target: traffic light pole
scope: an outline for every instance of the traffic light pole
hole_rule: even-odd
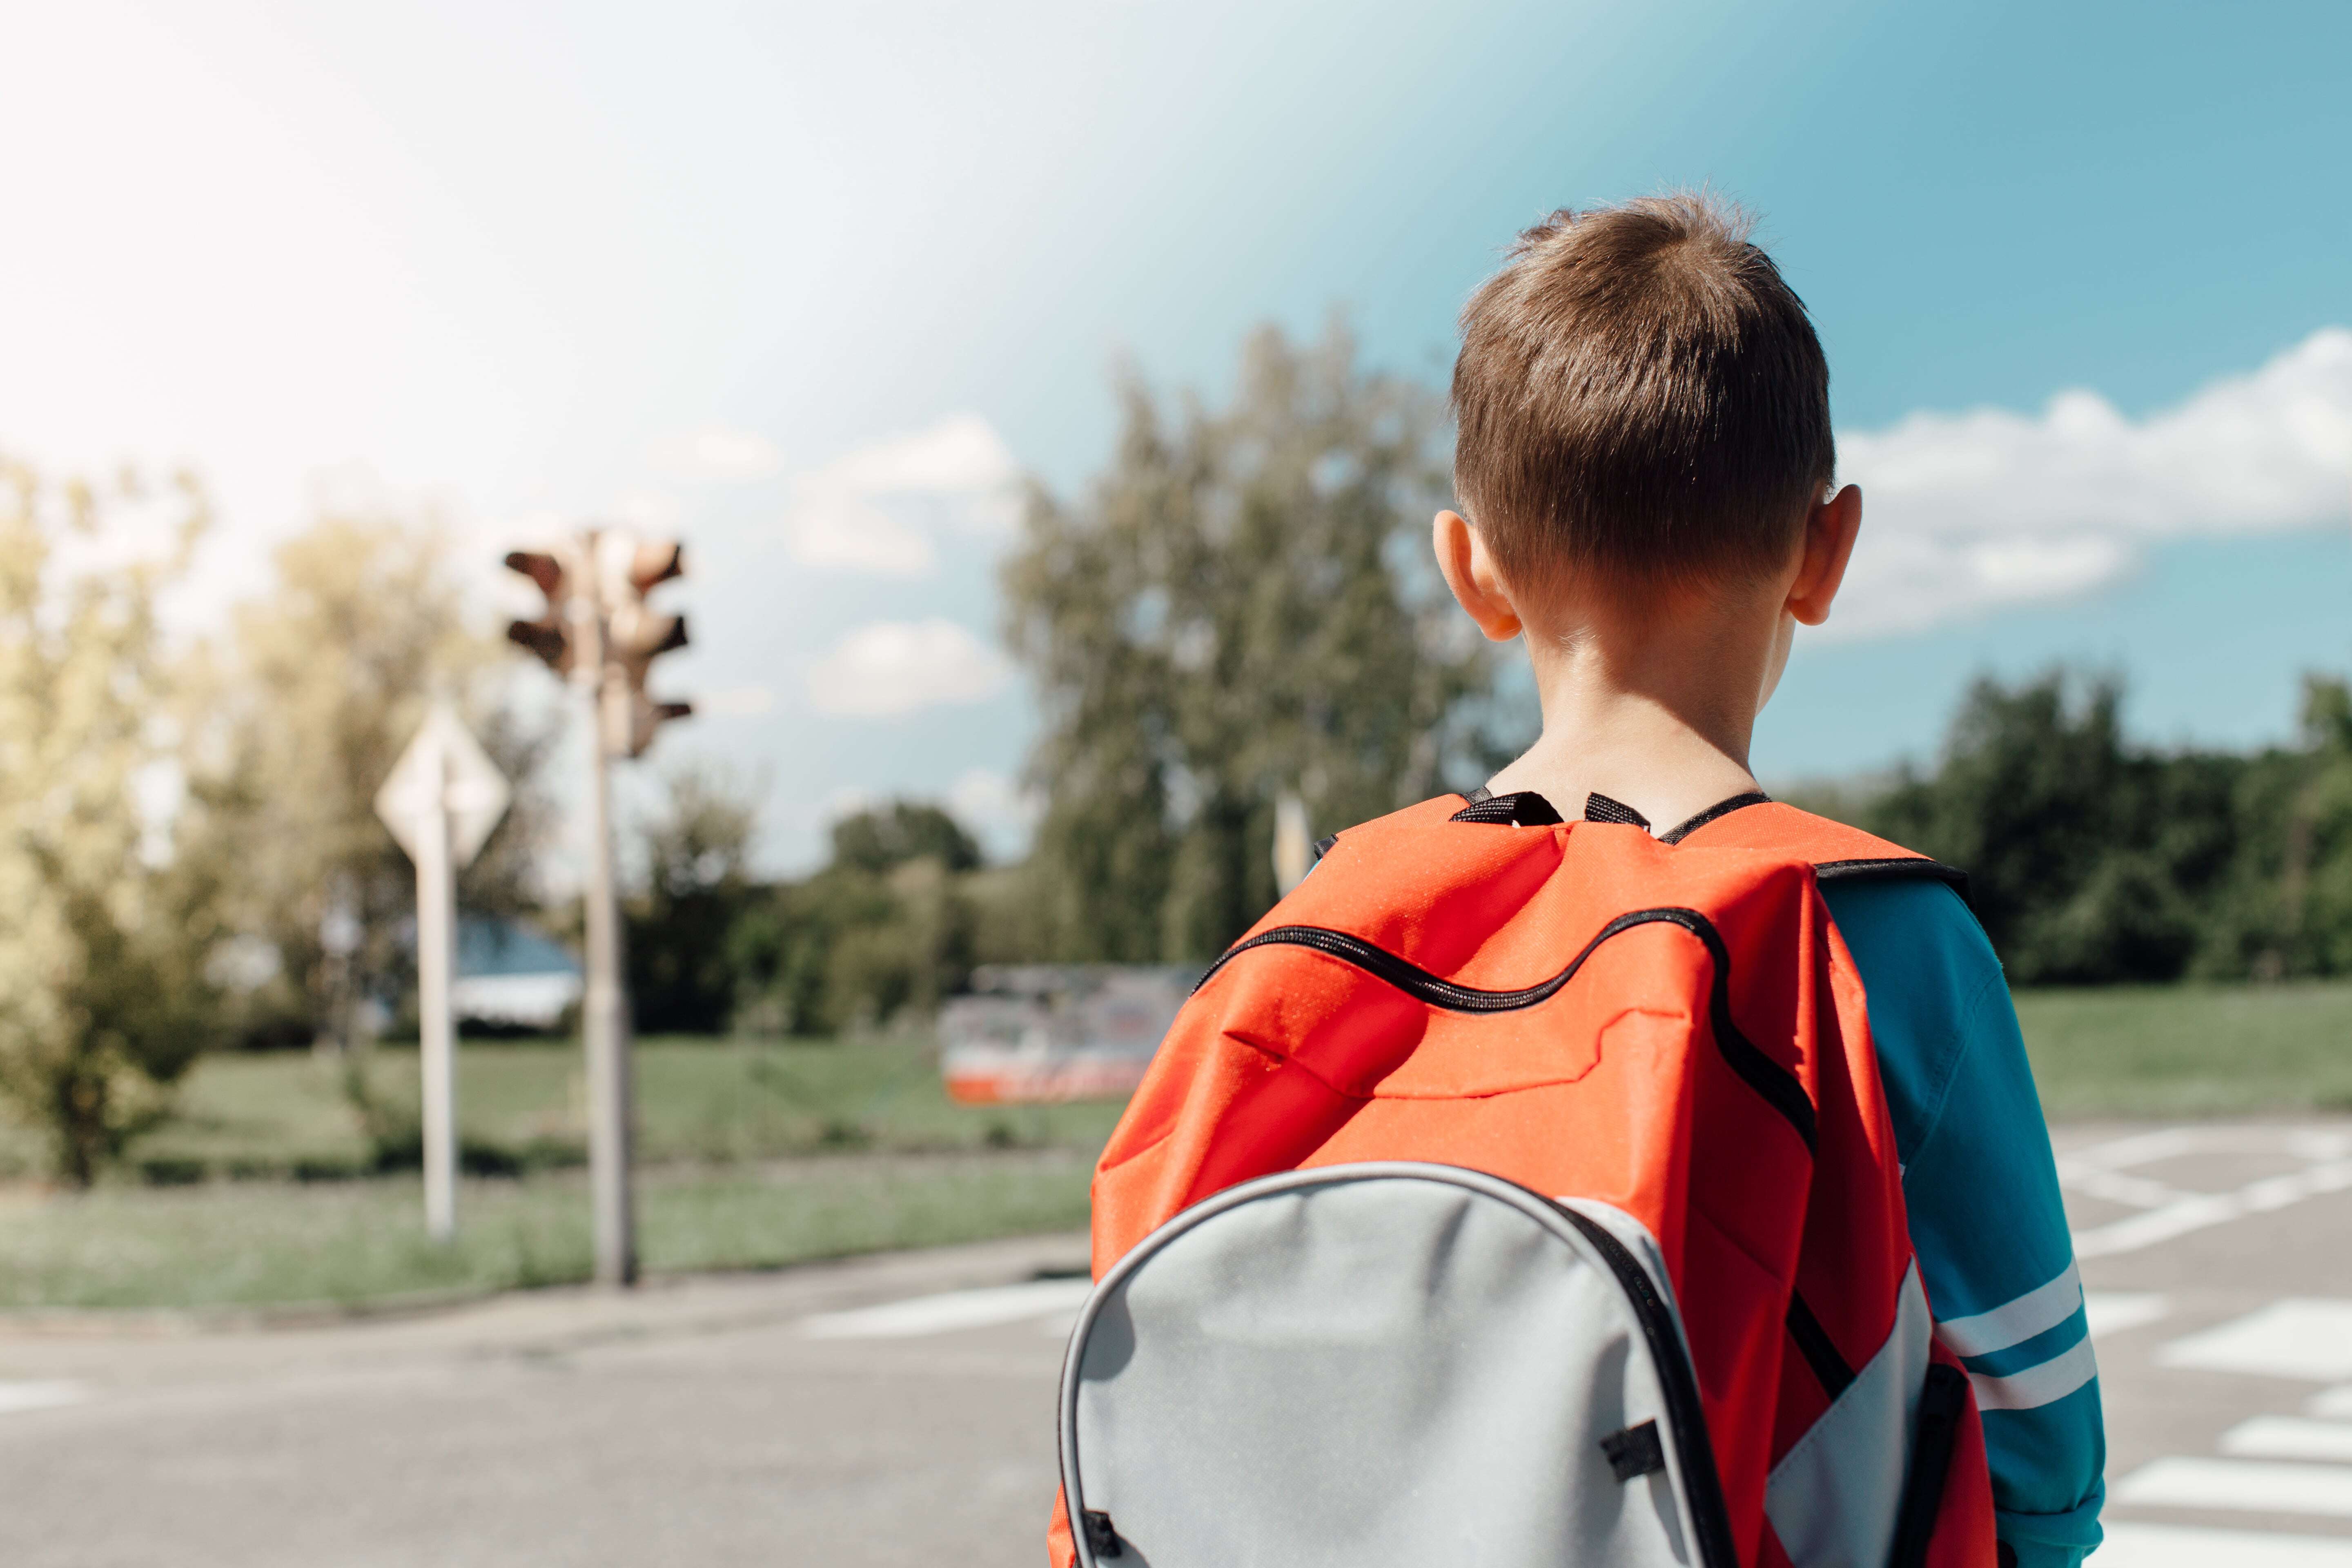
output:
[[[540,618],[510,622],[507,636],[571,681],[586,718],[591,764],[583,1029],[586,1057],[595,1279],[604,1286],[628,1286],[638,1277],[631,1176],[634,1115],[630,1027],[623,966],[625,943],[616,897],[610,763],[644,752],[660,724],[692,713],[691,703],[652,698],[644,688],[652,660],[688,643],[684,616],[651,611],[644,599],[657,585],[683,574],[680,542],[592,529],[542,551],[514,551],[505,557],[506,567],[529,578],[545,595],[547,610]]]
[[[604,710],[617,672],[605,654],[603,618],[589,591],[573,595],[569,613],[580,654],[574,674],[585,700],[591,763],[589,869],[585,899],[586,974],[583,1018],[588,1081],[591,1179],[596,1282],[608,1287],[632,1286],[638,1278],[632,1186],[633,1076],[622,963],[623,948],[614,876],[610,771]]]

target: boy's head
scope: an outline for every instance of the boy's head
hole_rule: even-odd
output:
[[[1451,395],[1458,425],[1454,485],[1496,568],[1521,590],[1539,592],[1568,574],[1619,591],[1759,579],[1783,570],[1824,496],[1834,468],[1825,360],[1802,304],[1766,254],[1748,240],[1746,218],[1699,195],[1675,195],[1581,213],[1561,210],[1519,237],[1506,267],[1478,290],[1465,310]]]

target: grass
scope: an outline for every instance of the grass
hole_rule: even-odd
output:
[[[854,1150],[914,1152],[1048,1147],[1098,1148],[1118,1117],[1118,1105],[962,1107],[946,1099],[929,1043],[919,1034],[891,1034],[827,1044],[653,1037],[635,1047],[639,1156],[647,1163],[722,1163]],[[142,1140],[131,1152],[131,1169],[162,1184],[223,1177],[352,1178],[415,1161],[414,1115],[419,1090],[415,1047],[378,1047],[364,1070],[373,1097],[404,1125],[387,1150],[372,1139],[345,1089],[342,1069],[299,1053],[224,1055],[203,1059],[184,1086],[177,1120]],[[574,1042],[463,1042],[458,1051],[458,1122],[471,1168],[492,1174],[564,1166],[584,1158],[585,1080]],[[23,1129],[0,1127],[0,1173],[37,1170],[39,1146]]]
[[[2117,1117],[2189,1118],[2285,1112],[2352,1111],[2352,983],[2335,981],[2259,985],[2185,985],[2028,991],[2017,994],[2018,1011],[2046,1114],[2055,1121]]]
[[[414,1174],[373,1175],[385,1163],[382,1126],[373,1140],[334,1068],[297,1055],[208,1058],[186,1083],[181,1120],[142,1142],[128,1176],[84,1195],[0,1191],[0,1308],[232,1307],[289,1302],[357,1301],[424,1290],[526,1287],[585,1279],[589,1263],[588,1204],[579,1171],[585,1091],[575,1046],[466,1043],[460,1049],[459,1119],[476,1166],[514,1174],[464,1184],[459,1239],[446,1248],[425,1240]],[[772,1267],[877,1248],[939,1244],[1083,1225],[1088,1165],[1117,1117],[1118,1106],[962,1107],[947,1100],[924,1039],[900,1034],[829,1045],[653,1039],[639,1043],[640,1231],[645,1267],[653,1271]],[[2186,986],[2024,992],[2016,1000],[2046,1110],[2053,1119],[2168,1118],[2352,1110],[2352,982],[2259,986]],[[385,1047],[368,1068],[374,1093],[387,1109],[415,1104],[415,1052]],[[0,1171],[32,1169],[39,1148],[21,1131],[0,1132]]]
[[[459,1196],[459,1237],[445,1247],[424,1236],[420,1184],[413,1177],[317,1184],[241,1181],[163,1191],[122,1186],[79,1195],[16,1198],[0,1214],[0,1309],[247,1307],[272,1303],[352,1302],[418,1292],[542,1286],[587,1279],[591,1247],[586,1184],[579,1173],[542,1173],[517,1180],[465,1182]],[[882,1248],[926,1246],[1083,1226],[1091,1157],[1082,1151],[1026,1151],[1010,1152],[834,1156],[721,1168],[676,1165],[646,1172],[638,1186],[641,1257],[648,1272],[763,1268]]]
[[[88,1194],[0,1190],[0,1309],[196,1308],[364,1300],[416,1292],[530,1287],[586,1279],[592,1246],[583,1173],[585,1085],[575,1044],[465,1042],[459,1049],[459,1121],[470,1166],[510,1178],[464,1183],[457,1241],[443,1247],[423,1236],[420,1184],[413,1173],[383,1171],[413,1155],[413,1125],[372,1136],[337,1068],[299,1054],[226,1055],[204,1059],[184,1084],[178,1120],[139,1142],[125,1171]],[[1118,1117],[1118,1105],[962,1107],[944,1097],[934,1057],[919,1035],[894,1035],[824,1044],[647,1039],[637,1047],[640,1250],[649,1272],[762,1268],[876,1249],[943,1244],[1084,1225],[1091,1160]],[[418,1086],[415,1049],[379,1047],[366,1069],[373,1098],[394,1118],[413,1118]],[[21,1174],[37,1167],[38,1143],[15,1129],[0,1136],[0,1161]]]

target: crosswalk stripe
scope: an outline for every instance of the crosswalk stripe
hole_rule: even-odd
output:
[[[942,1293],[871,1307],[814,1316],[803,1321],[800,1331],[807,1337],[821,1339],[907,1338],[1011,1322],[1075,1310],[1092,1291],[1091,1282],[1083,1279],[1038,1280],[1014,1285]]]
[[[2251,1418],[2223,1434],[2219,1447],[2224,1454],[2239,1457],[2352,1461],[2352,1423],[2273,1415]]]
[[[2172,1310],[2168,1298],[2159,1293],[2143,1292],[2087,1291],[2083,1299],[2090,1332],[2095,1340],[2162,1320]]]
[[[2352,1419],[2352,1384],[2322,1391],[2308,1401],[2305,1407],[2307,1414],[2316,1417],[2344,1419]]]
[[[2105,1542],[2090,1561],[2097,1568],[2352,1568],[2352,1538],[2336,1538],[2120,1521],[2105,1526]]]
[[[79,1383],[56,1380],[35,1381],[0,1381],[0,1414],[55,1407],[80,1403],[89,1397],[88,1390]]]
[[[2110,1497],[2121,1503],[2180,1508],[2275,1511],[2352,1518],[2352,1468],[2329,1465],[2170,1457],[2157,1459],[2130,1473],[2111,1488]]]
[[[2260,1310],[2165,1345],[2158,1353],[2161,1364],[2319,1381],[2352,1376],[2352,1300],[2290,1298],[2279,1300]]]

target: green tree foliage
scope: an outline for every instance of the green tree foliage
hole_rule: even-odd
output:
[[[646,859],[644,887],[627,908],[626,963],[635,1025],[642,1032],[717,1034],[728,1029],[740,989],[738,927],[759,893],[747,866],[758,824],[753,796],[728,774],[705,766],[682,768],[667,775],[663,807],[645,823],[640,840]]]
[[[2011,687],[1979,680],[1956,716],[1940,764],[1932,773],[1906,769],[1889,788],[1826,808],[1874,831],[1969,870],[1973,904],[2014,984],[2051,984],[2352,973],[2352,689],[2333,677],[2306,679],[2302,743],[2250,754],[2158,751],[2129,743],[2119,724],[2121,689],[2116,679],[2054,673]]]
[[[254,998],[245,1026],[252,1037],[348,1039],[352,1006],[364,998],[397,999],[414,979],[403,931],[415,909],[414,868],[373,812],[373,798],[437,691],[448,693],[515,786],[514,804],[459,885],[460,901],[477,912],[517,914],[533,904],[535,858],[553,818],[536,775],[556,733],[553,721],[536,722],[509,703],[510,649],[471,627],[448,535],[428,520],[365,514],[328,516],[277,550],[271,588],[236,611],[228,637],[203,650],[192,711],[191,798],[210,856],[236,868],[228,918],[279,955],[282,977]],[[326,938],[340,924],[357,947],[344,955]]]
[[[935,1009],[941,997],[964,984],[980,951],[979,915],[1003,889],[1003,874],[982,870],[978,845],[948,814],[933,805],[899,802],[846,816],[833,826],[830,864],[803,881],[778,885],[746,910],[730,948],[744,1001],[739,1023],[761,1033],[824,1035]]]
[[[836,823],[831,831],[832,864],[879,876],[907,863],[929,858],[952,873],[972,870],[982,863],[978,843],[944,810],[933,805],[899,801],[884,807],[859,812]]]
[[[214,1034],[215,995],[206,973],[216,942],[221,862],[178,852],[173,818],[141,813],[142,785],[171,782],[173,736],[165,717],[175,690],[157,619],[157,600],[181,575],[207,514],[194,482],[184,478],[159,493],[128,474],[110,487],[47,486],[22,466],[0,465],[0,1096],[12,1112],[47,1134],[56,1174],[69,1184],[87,1186],[129,1140],[167,1112],[172,1086]],[[136,539],[139,520],[162,538]]]
[[[1321,343],[1300,348],[1269,327],[1248,341],[1233,405],[1213,413],[1187,400],[1172,414],[1138,380],[1120,386],[1125,422],[1112,465],[1076,504],[1033,489],[1022,543],[1004,569],[1008,641],[1034,674],[1045,723],[1028,771],[1048,803],[1036,839],[1035,889],[1048,898],[1052,948],[1071,960],[1201,960],[1219,950],[1275,901],[1269,851],[1276,800],[1295,790],[1327,830],[1381,815],[1431,794],[1479,746],[1478,710],[1492,668],[1477,636],[1450,608],[1426,561],[1425,528],[1446,494],[1446,470],[1433,441],[1443,411],[1426,388],[1358,367],[1348,335],[1335,327]]]
[[[2242,760],[2228,808],[2238,829],[2237,849],[2228,881],[2210,911],[2195,973],[2216,976],[2248,974],[2262,978],[2352,973],[2352,689],[2340,678],[2311,676],[2305,682],[2302,743]]]

